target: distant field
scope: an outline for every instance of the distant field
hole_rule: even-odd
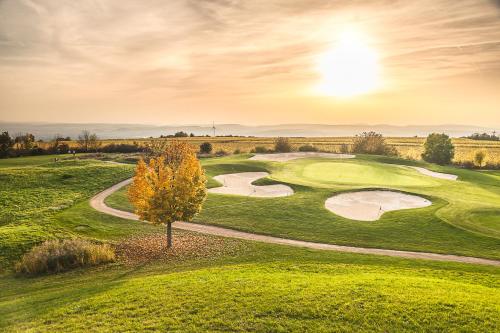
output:
[[[181,139],[187,141],[197,146],[204,142],[211,142],[215,151],[223,149],[228,152],[234,152],[237,148],[242,152],[249,152],[257,146],[263,146],[267,148],[273,148],[275,138],[231,137],[195,137]],[[454,138],[452,141],[456,148],[456,150],[454,162],[458,163],[469,162],[473,161],[474,155],[478,150],[483,150],[487,153],[486,162],[493,164],[500,164],[500,141],[483,141],[460,138]],[[331,152],[340,152],[342,145],[352,145],[354,137],[322,137],[320,138],[290,138],[292,144],[296,148],[306,144],[311,144],[321,150]],[[423,150],[423,145],[426,139],[422,137],[388,137],[386,140],[388,144],[395,147],[401,157],[418,160]],[[148,143],[152,139],[115,139],[111,140],[103,140],[101,144],[105,145],[113,143],[117,144],[122,143],[131,144],[135,143],[142,145]],[[77,147],[76,141],[69,142],[70,147]],[[41,146],[48,145],[42,143]],[[166,140],[164,139],[154,139],[157,140]]]

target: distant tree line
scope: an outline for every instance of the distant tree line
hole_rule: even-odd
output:
[[[103,146],[97,135],[86,130],[84,130],[78,137],[76,141],[78,147],[70,147],[68,143],[72,139],[69,137],[64,137],[60,135],[56,135],[49,142],[49,146],[41,147],[39,144],[44,141],[40,140],[36,141],[35,136],[30,133],[17,134],[12,136],[6,131],[0,133],[0,158],[30,156],[52,154],[77,153],[97,152],[110,153],[127,153],[142,152],[145,148],[136,143],[132,144],[116,144],[114,143]]]
[[[483,133],[475,133],[469,136],[467,136],[467,138],[475,140],[495,141],[499,141],[500,137],[496,135],[496,132],[491,133],[493,134]]]

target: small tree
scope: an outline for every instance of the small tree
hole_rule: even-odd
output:
[[[211,153],[213,149],[212,144],[208,142],[205,142],[200,145],[200,153],[209,154]]]
[[[186,143],[174,141],[168,145],[161,156],[151,158],[148,165],[141,159],[136,167],[134,180],[128,191],[128,198],[134,206],[136,212],[142,220],[146,220],[156,224],[167,224],[167,248],[172,248],[172,223],[176,221],[191,221],[200,210],[206,196],[206,180],[204,172],[192,148]]]
[[[79,136],[78,135],[77,143],[84,152],[88,151],[89,145],[90,135],[91,135],[89,131],[87,130],[83,130]]]
[[[284,137],[278,137],[275,141],[274,149],[276,152],[287,153],[285,152],[290,152],[292,149],[292,147],[290,143],[288,138]]]
[[[95,134],[91,134],[89,137],[88,149],[92,151],[93,151],[97,152],[100,146],[101,146],[101,142],[99,140],[98,136]]]
[[[474,161],[477,167],[478,166],[480,169],[483,165],[484,161],[486,157],[486,153],[484,151],[480,150],[475,152]]]
[[[83,130],[81,134],[78,137],[77,143],[83,151],[87,152],[90,151],[97,151],[101,144],[96,134],[95,133],[91,133],[87,130]]]
[[[9,154],[14,144],[14,142],[10,136],[8,132],[4,132],[0,134],[0,157],[5,157],[9,156]]]
[[[431,133],[427,138],[424,144],[424,152],[422,155],[422,157],[425,161],[442,165],[450,163],[454,156],[454,147],[452,143],[450,138],[445,134]]]
[[[34,147],[35,139],[34,135],[29,133],[24,133],[26,134],[17,134],[14,140],[18,150],[29,150],[33,148]]]

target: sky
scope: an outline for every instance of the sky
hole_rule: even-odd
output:
[[[292,0],[170,0],[112,1],[86,0],[72,1],[0,0],[0,121],[178,124],[237,123],[248,125],[300,123],[336,124],[459,124],[500,127],[500,1],[486,0],[368,0],[364,1]]]

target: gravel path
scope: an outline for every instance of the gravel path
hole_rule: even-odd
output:
[[[430,253],[392,250],[385,249],[354,247],[294,240],[256,234],[218,227],[200,224],[181,222],[175,222],[173,226],[176,228],[186,230],[214,235],[268,243],[316,249],[365,254],[380,255],[416,259],[421,259],[441,261],[450,261],[454,262],[500,266],[500,261],[480,258]],[[95,209],[103,213],[126,219],[139,220],[138,216],[132,213],[119,210],[106,206],[104,202],[105,198],[121,188],[131,183],[132,179],[127,179],[107,189],[91,198],[90,205]]]

